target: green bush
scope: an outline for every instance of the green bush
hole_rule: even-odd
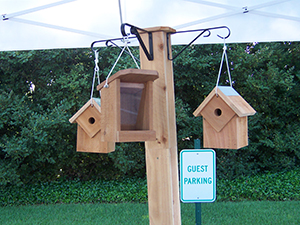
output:
[[[97,180],[85,181],[75,180],[71,181],[65,180],[59,180],[50,182],[24,185],[19,186],[9,185],[0,189],[0,206],[17,205],[47,204],[66,203],[114,203],[131,202],[142,203],[147,202],[147,183],[145,179],[139,178],[125,178],[127,179],[109,180]],[[300,200],[300,195],[299,191],[300,183],[300,169],[296,169],[288,172],[272,173],[239,178],[235,180],[221,179],[217,180],[217,201],[268,200],[277,201]]]
[[[59,177],[69,179],[79,179],[84,180],[104,178],[111,179],[126,176],[145,176],[145,169],[144,154],[139,144],[121,144],[117,146],[118,151],[112,154],[89,154],[76,152],[76,133],[77,125],[68,123],[69,118],[74,114],[89,100],[93,73],[93,62],[90,50],[83,49],[79,50],[72,49],[68,50],[52,50],[17,52],[0,52],[0,176],[0,185],[30,183],[28,182],[51,181]],[[103,80],[110,64],[117,52],[115,48],[101,51],[101,79]]]
[[[296,169],[288,172],[284,172],[270,173],[248,177],[243,177],[233,180],[221,180],[218,182],[217,197],[218,200],[229,200],[234,201],[239,200],[272,200],[277,201],[296,200],[300,200],[300,192],[299,194],[300,180],[299,176],[300,174],[300,169]]]
[[[216,149],[218,177],[225,179],[234,179],[239,177],[268,171],[275,172],[295,168],[300,162],[300,141],[299,134],[300,128],[299,105],[300,87],[299,83],[300,73],[300,43],[289,43],[264,43],[242,44],[228,44],[228,56],[233,86],[241,95],[257,112],[254,116],[249,116],[249,145],[239,150],[223,150]],[[215,86],[222,52],[222,45],[199,45],[190,47],[188,51],[184,52],[180,58],[174,62],[174,67],[176,90],[176,97],[182,100],[189,110],[195,110]],[[190,140],[197,138],[202,139],[202,130],[195,134],[192,125],[185,124],[180,128],[186,131],[191,130]],[[227,72],[224,63],[220,81],[220,85],[229,85]]]
[[[62,49],[60,50],[51,50],[16,52],[0,52],[0,185],[52,181],[58,178],[87,180],[94,179],[113,179],[136,176],[145,178],[145,159],[143,143],[119,143],[115,152],[107,154],[76,153],[76,125],[69,123],[68,119],[75,113],[89,100],[94,67],[93,54],[89,49]],[[249,117],[249,146],[238,150],[222,150],[216,149],[218,177],[232,180],[242,176],[250,176],[258,173],[288,171],[300,164],[300,121],[299,117],[300,87],[299,83],[300,73],[300,42],[230,44],[228,44],[228,56],[234,88],[243,96],[258,113]],[[215,86],[223,47],[222,45],[192,45],[173,62],[175,84],[178,143],[178,150],[189,148],[193,148],[193,140],[197,138],[202,139],[202,118],[195,118],[192,113]],[[116,48],[105,48],[100,51],[99,63],[101,80],[105,79],[120,50]],[[135,67],[129,56],[124,56],[118,64],[114,72],[129,67]],[[229,85],[225,67],[220,80],[220,85]],[[173,46],[174,55],[183,46]],[[133,51],[137,56],[138,49],[133,47]]]
[[[8,186],[0,191],[0,206],[17,205],[47,204],[66,203],[96,203],[133,202],[147,202],[147,187],[145,179],[135,178],[126,179],[110,181],[103,180],[85,181],[76,180],[70,181],[64,181],[62,180],[50,182],[34,184],[30,184],[19,186]]]

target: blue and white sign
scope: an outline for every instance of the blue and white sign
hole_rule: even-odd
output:
[[[199,149],[191,150],[182,150],[180,154],[180,179],[181,197],[181,201],[186,203],[207,202],[214,202],[216,198],[216,162],[215,151],[211,149]]]

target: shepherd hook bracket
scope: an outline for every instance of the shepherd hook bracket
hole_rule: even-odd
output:
[[[137,27],[127,23],[123,23],[121,26],[121,32],[123,36],[123,37],[128,36],[128,35],[125,30],[125,26],[129,26],[130,28],[130,33],[136,36],[143,50],[149,61],[151,61],[154,59],[153,48],[153,43],[152,32],[148,32],[148,31]],[[148,39],[149,47],[147,48],[140,35],[139,31],[145,32],[148,33]]]
[[[198,38],[202,36],[204,37],[208,37],[212,34],[211,33],[212,30],[227,29],[228,33],[227,36],[216,35],[222,39],[226,39],[230,36],[231,32],[229,28],[226,26],[218,26],[220,27],[215,27],[203,29],[190,30],[184,31],[179,31],[167,34],[167,49],[168,59],[173,61],[174,60],[184,51],[195,42]],[[200,32],[191,42],[181,49],[177,55],[172,58],[171,58],[169,42],[170,35],[182,33],[188,33],[191,32]]]

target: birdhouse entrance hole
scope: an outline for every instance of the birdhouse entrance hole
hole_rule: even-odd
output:
[[[217,109],[216,108],[214,112],[216,116],[221,116],[222,114],[222,110],[218,108]]]
[[[88,121],[90,124],[94,124],[95,122],[95,118],[94,117],[90,117],[88,120]]]

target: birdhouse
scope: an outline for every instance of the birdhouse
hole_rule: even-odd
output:
[[[107,82],[105,81],[97,86],[97,90],[101,90],[101,129],[103,129],[104,140],[108,142],[131,142],[154,141],[156,140],[156,132],[152,129],[153,121],[153,81],[158,78],[158,72],[153,70],[131,69],[128,69],[119,71],[110,77]]]
[[[203,116],[203,140],[205,148],[215,148],[234,149],[238,149],[248,145],[248,116],[256,114],[256,112],[232,87],[222,86],[218,86],[211,92],[194,112],[194,117]]]
[[[82,152],[108,153],[115,150],[115,143],[111,142],[107,142],[103,141],[103,133],[101,130],[100,124],[101,118],[101,114],[100,99],[93,98],[87,102],[80,110],[69,119],[70,123],[78,123],[77,130],[77,151]]]

